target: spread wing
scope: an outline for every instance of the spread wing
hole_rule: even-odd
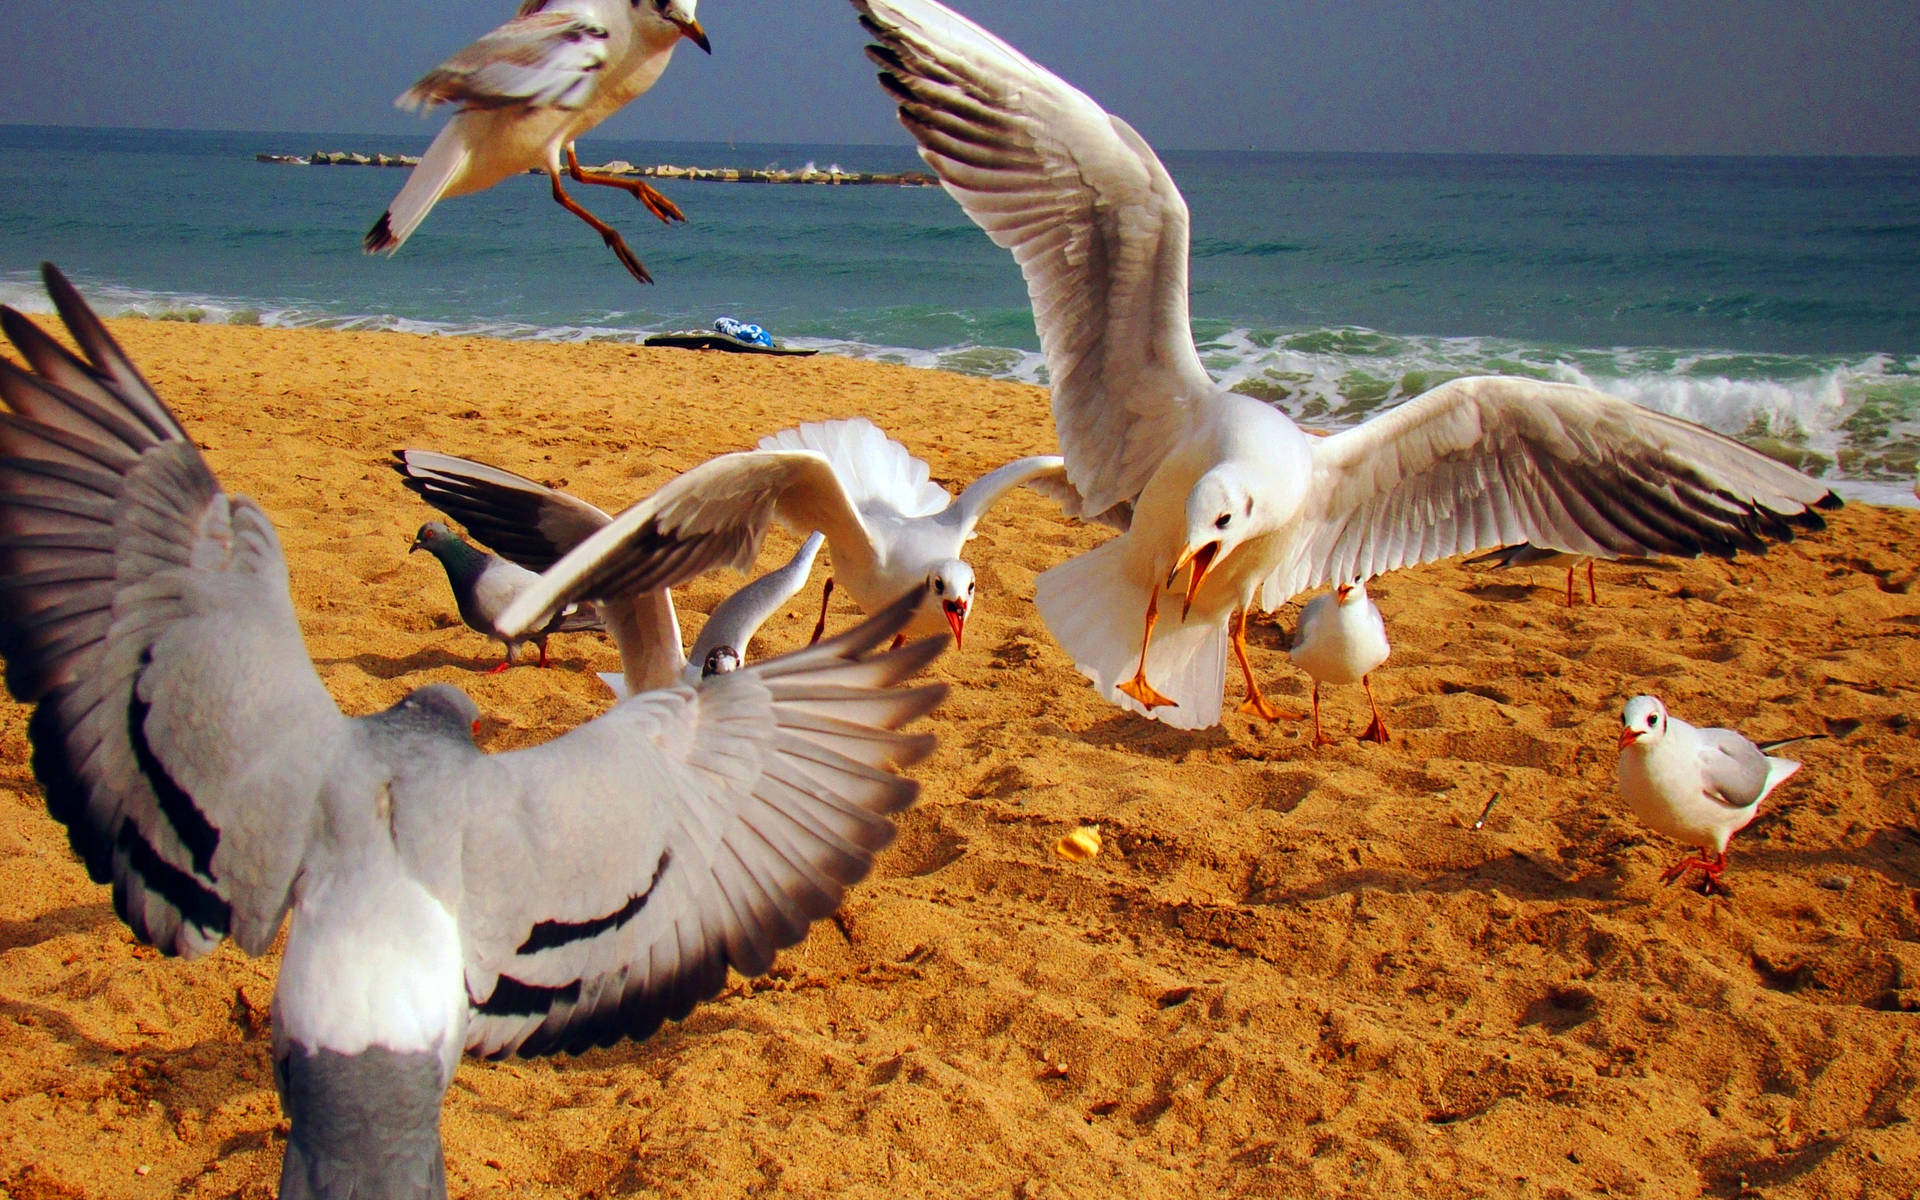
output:
[[[574,109],[584,107],[612,54],[613,32],[603,23],[566,11],[541,11],[524,5],[521,14],[449,57],[395,101],[400,108],[415,109],[440,103],[454,103],[473,108],[491,108],[517,104]]]
[[[981,476],[966,488],[949,509],[950,517],[971,538],[973,529],[989,508],[1008,492],[1024,484],[1035,485],[1037,490],[1059,501],[1064,496],[1065,466],[1060,456],[1030,456],[1014,460]]]
[[[1264,602],[1271,607],[1308,588],[1502,544],[1525,542],[1595,557],[1764,552],[1764,538],[1792,538],[1794,526],[1823,528],[1817,509],[1841,504],[1823,484],[1719,433],[1587,388],[1520,378],[1479,377],[1454,380],[1355,428],[1312,443],[1313,477],[1297,551],[1265,581]]]
[[[878,41],[867,53],[881,67],[880,82],[899,102],[899,117],[946,189],[996,244],[1012,251],[1023,271],[1051,378],[1053,413],[1070,480],[1096,515],[1137,496],[1163,455],[1192,425],[1190,400],[1216,391],[1193,346],[1188,307],[1189,221],[1184,199],[1151,149],[1130,126],[981,27],[930,0],[853,0],[865,26]]]
[[[459,522],[475,540],[502,557],[531,571],[540,572],[612,520],[606,513],[587,502],[507,470],[475,461],[426,450],[395,450],[393,466],[406,487],[420,495],[429,504]]]
[[[775,518],[798,532],[823,532],[838,564],[874,556],[873,540],[827,457],[812,450],[764,450],[724,454],[678,476],[645,500],[633,505],[558,561],[499,618],[500,630],[533,628],[564,603],[675,585],[717,566],[746,570],[756,558],[766,532]]]
[[[729,967],[749,976],[766,971],[777,950],[803,939],[811,922],[829,915],[895,833],[889,817],[913,802],[918,786],[894,772],[931,752],[932,737],[896,732],[940,701],[944,686],[894,687],[936,657],[945,639],[931,639],[881,656],[868,653],[902,629],[921,597],[916,592],[843,637],[739,671],[633,698],[587,725],[543,746],[480,760],[464,792],[462,929],[468,953],[469,1051],[490,1057],[575,1050],[648,1034],[721,990]]]
[[[37,705],[28,725],[34,765],[52,811],[96,882],[112,882],[116,910],[141,939],[169,953],[198,956],[230,933],[250,953],[264,952],[282,921],[292,879],[313,834],[316,796],[347,726],[307,659],[289,597],[285,563],[269,520],[249,499],[226,496],[189,438],[67,281],[48,265],[45,283],[85,361],[75,357],[12,308],[0,309],[0,323],[30,370],[0,360],[0,391],[11,411],[0,416],[0,643],[13,696]]]

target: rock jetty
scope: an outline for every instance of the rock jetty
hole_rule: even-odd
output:
[[[927,172],[848,172],[834,166],[822,169],[811,164],[799,169],[707,168],[662,164],[642,167],[619,159],[604,164],[582,168],[593,173],[710,182],[741,182],[782,184],[936,186],[937,180]],[[255,156],[258,162],[282,165],[341,165],[411,167],[419,162],[417,155],[366,154],[342,151],[316,151],[307,155],[260,153]],[[544,173],[536,168],[531,174]]]

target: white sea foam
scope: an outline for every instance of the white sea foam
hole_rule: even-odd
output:
[[[1845,494],[1879,503],[1914,503],[1911,480],[1920,451],[1920,358],[1769,355],[1642,348],[1568,349],[1493,338],[1407,337],[1353,327],[1267,332],[1239,328],[1203,340],[1199,348],[1207,368],[1225,385],[1270,400],[1310,427],[1345,428],[1451,378],[1480,373],[1524,374],[1589,386],[1748,440],[1836,482]],[[274,327],[393,331],[417,334],[567,342],[637,342],[658,329],[617,323],[544,325],[506,320],[430,320],[386,314],[343,314],[299,303],[263,304],[226,297],[145,291],[88,282],[88,300],[104,315]],[[785,344],[838,355],[1045,385],[1045,357],[1032,349],[975,345],[917,349],[835,337],[784,337]],[[37,277],[23,272],[0,275],[0,301],[29,312],[51,309]]]

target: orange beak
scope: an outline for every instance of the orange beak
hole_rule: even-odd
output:
[[[691,41],[708,54],[712,53],[709,41],[701,26],[696,20],[680,21],[669,18],[681,31],[682,36],[687,40]]]
[[[1220,543],[1210,542],[1182,558],[1168,575],[1169,588],[1183,567],[1191,566],[1191,573],[1183,604],[1182,619],[1185,620],[1204,578],[1219,553]]]
[[[954,635],[956,649],[962,647],[967,610],[966,605],[950,602],[942,602],[942,610]]]
[[[1349,598],[1353,590],[1353,585],[1349,584],[1341,584],[1336,587],[1337,598],[1340,603],[1345,603]]]
[[[1623,728],[1619,736],[1618,743],[1619,748],[1623,749],[1637,741],[1640,732],[1630,728]]]

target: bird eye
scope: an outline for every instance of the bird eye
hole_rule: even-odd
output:
[[[1218,517],[1214,523],[1215,528],[1223,530],[1227,528],[1231,521],[1231,514],[1223,514]]]
[[[969,595],[974,594],[976,584],[970,583],[967,590]]]
[[[936,579],[934,582],[934,588],[937,594],[944,594],[945,590],[944,584],[944,580]]]

